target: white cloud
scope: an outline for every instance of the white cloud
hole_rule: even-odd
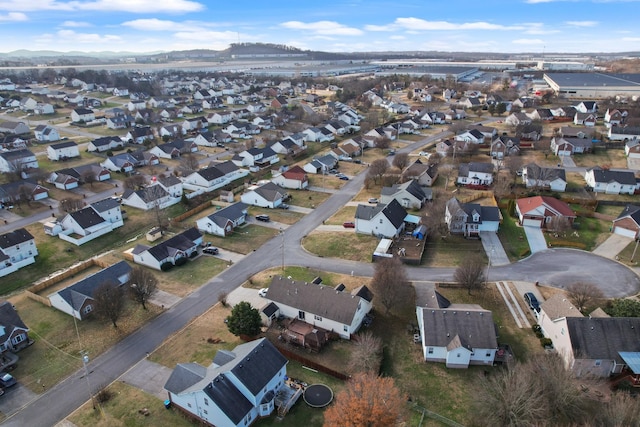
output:
[[[5,15],[0,14],[0,22],[10,22],[27,21],[28,19],[27,15],[23,13],[17,12],[11,12]]]
[[[138,30],[147,31],[191,31],[195,30],[193,23],[187,22],[183,23],[167,20],[162,20],[154,18],[149,19],[139,19],[125,22],[121,25]]]
[[[87,22],[75,21],[65,21],[59,26],[63,27],[76,28],[85,27],[89,27],[93,25]]]
[[[92,49],[96,45],[118,43],[123,41],[120,36],[107,34],[103,35],[95,33],[81,33],[71,30],[60,30],[54,34],[44,34],[35,39],[37,43],[46,43],[54,45],[66,45],[73,44],[71,45],[79,44],[92,45]]]
[[[472,30],[501,31],[526,30],[526,27],[522,25],[514,25],[508,26],[481,21],[472,22],[456,23],[445,21],[430,21],[418,18],[409,17],[397,18],[392,24],[384,25],[368,25],[364,28],[370,31],[392,31],[396,30],[417,31],[449,31]]]
[[[538,45],[546,43],[543,40],[539,39],[516,39],[511,41],[511,43],[521,45]]]
[[[405,36],[399,35],[392,35],[394,36],[390,36],[389,39],[396,40],[405,40],[406,38]]]
[[[280,26],[288,29],[309,31],[319,35],[340,36],[358,36],[363,34],[362,30],[355,28],[346,26],[333,21],[320,21],[307,23],[299,21],[289,21],[280,24]]]
[[[598,25],[598,21],[566,21],[565,24],[570,26],[579,27],[593,27]]]
[[[45,11],[49,10],[64,11],[106,11],[111,12],[152,13],[184,13],[201,11],[205,9],[204,5],[195,1],[187,0],[94,0],[86,1],[74,0],[70,1],[60,0],[0,0],[0,10],[23,11]]]

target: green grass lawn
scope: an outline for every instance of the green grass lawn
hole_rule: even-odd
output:
[[[511,262],[512,261],[516,261],[523,258],[529,254],[529,246],[523,228],[517,225],[517,220],[509,215],[508,214],[506,209],[501,209],[503,220],[498,233],[498,236]]]
[[[366,262],[371,261],[372,255],[379,242],[377,237],[349,232],[345,233],[333,233],[317,232],[309,235],[303,239],[302,243],[306,250],[321,257],[337,258],[355,261]]]
[[[459,235],[450,235],[445,238],[433,237],[428,237],[425,243],[425,249],[422,261],[422,266],[433,267],[448,267],[460,265],[473,254],[478,254],[486,261],[486,255],[480,240],[476,239],[466,239]]]
[[[220,247],[237,253],[247,254],[256,249],[278,234],[278,230],[257,225],[245,225],[235,229],[233,233],[225,237],[207,235],[206,240],[211,242],[213,246]]]
[[[544,235],[549,247],[563,247],[561,246],[573,247],[589,251],[593,250],[596,246],[604,241],[608,237],[609,233],[610,222],[599,220],[594,218],[582,217],[576,218],[577,227],[574,223],[574,229],[563,233],[545,232]]]

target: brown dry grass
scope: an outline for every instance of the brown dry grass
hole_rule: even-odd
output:
[[[355,261],[365,262],[370,261],[373,253],[378,244],[378,239],[373,236],[352,233],[344,235],[346,233],[324,232],[314,232],[303,239],[302,244],[306,250],[319,256],[333,258],[337,258]]]
[[[345,285],[346,290],[350,291],[364,284],[368,286],[370,279],[357,276],[346,275],[342,274],[325,272],[307,267],[286,267],[284,276],[290,277],[294,280],[310,282],[316,277],[321,277],[323,286],[335,287],[339,284]],[[281,268],[273,268],[259,273],[253,276],[241,286],[248,288],[259,289],[269,286],[273,277],[281,275]]]
[[[333,215],[326,220],[325,219],[325,224],[334,225],[341,225],[345,222],[350,221],[354,221],[356,211],[357,207],[355,206],[345,206],[339,210]]]

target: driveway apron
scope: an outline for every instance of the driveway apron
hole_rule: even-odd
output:
[[[531,253],[533,254],[547,249],[547,244],[542,231],[540,228],[535,227],[523,226],[530,248]]]

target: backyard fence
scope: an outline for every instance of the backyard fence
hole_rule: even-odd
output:
[[[305,366],[319,371],[327,374],[335,378],[342,380],[347,380],[351,377],[320,364],[305,357],[295,352],[290,350],[283,346],[279,343],[274,343],[278,349],[286,358],[294,360],[301,363]]]

